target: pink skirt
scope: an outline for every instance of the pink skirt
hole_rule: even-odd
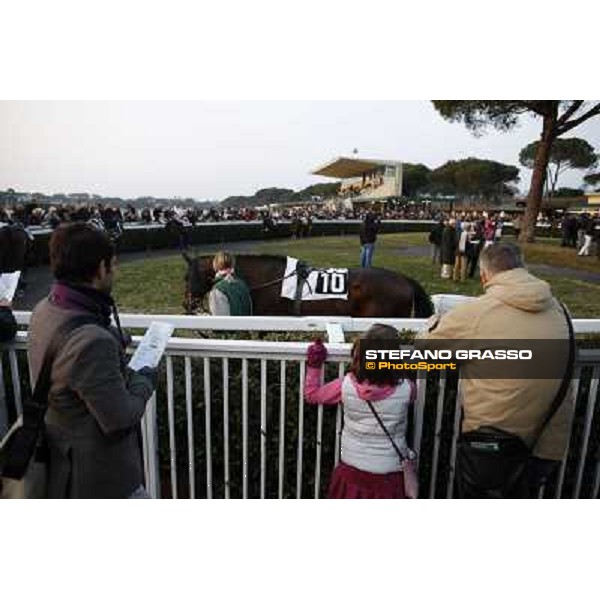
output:
[[[407,498],[405,491],[403,472],[402,471],[384,474],[377,474],[366,472],[340,462],[335,468],[331,478],[328,494],[328,499],[403,499]]]

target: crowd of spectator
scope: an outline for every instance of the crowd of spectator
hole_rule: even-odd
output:
[[[276,207],[269,210],[253,207],[241,207],[183,208],[176,206],[139,207],[131,204],[121,207],[101,203],[93,204],[87,203],[73,204],[43,205],[31,203],[16,205],[12,207],[0,207],[0,222],[18,222],[26,227],[33,226],[48,227],[54,229],[61,223],[76,222],[102,221],[109,230],[116,223],[163,224],[175,219],[187,225],[193,225],[204,222],[240,221],[260,221],[272,227],[281,221],[299,222],[307,228],[315,220],[323,221],[332,220],[362,220],[369,209],[363,207],[345,208],[334,208],[323,205],[310,205],[295,207]],[[433,209],[430,204],[419,204],[407,203],[402,205],[382,208],[378,213],[381,219],[436,220],[442,213],[440,209]]]
[[[446,210],[426,202],[391,202],[375,210],[366,206],[342,207],[334,208],[321,204],[296,207],[276,207],[269,210],[253,207],[240,207],[183,208],[175,205],[164,206],[142,207],[130,203],[123,207],[100,203],[94,204],[87,203],[58,205],[18,204],[12,207],[0,207],[0,223],[18,223],[26,227],[46,227],[55,230],[61,223],[76,222],[90,222],[107,231],[115,239],[122,234],[124,224],[161,225],[173,223],[183,230],[201,223],[236,221],[262,222],[265,232],[275,231],[279,222],[291,222],[292,238],[310,237],[313,222],[335,220],[364,220],[368,212],[375,212],[380,220],[420,220],[442,222],[453,218],[459,237],[464,223],[472,223],[475,231],[477,222],[487,220],[494,223],[494,231],[501,231],[504,224],[511,223],[517,235],[521,229],[523,218],[523,211]],[[591,252],[600,224],[600,213],[569,213],[562,211],[547,211],[539,213],[537,225],[562,238],[562,246],[576,248],[585,256]]]
[[[501,241],[505,224],[510,221],[514,235],[517,239],[523,227],[523,216],[519,214],[509,215],[504,212],[494,213],[483,211],[461,212],[453,211],[440,216],[430,232],[431,255],[433,263],[441,265],[441,279],[451,278],[455,281],[465,281],[467,277],[474,277],[481,250],[493,243]],[[566,213],[559,218],[558,215],[545,215],[538,220],[538,224],[559,228],[562,236],[561,246],[575,248],[580,256],[600,255],[600,212],[595,214],[583,213],[579,215]]]

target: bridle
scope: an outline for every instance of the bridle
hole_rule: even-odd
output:
[[[295,275],[298,275],[298,267],[295,270],[288,274],[273,280],[257,286],[250,288],[251,292],[267,288],[282,282],[286,279]]]

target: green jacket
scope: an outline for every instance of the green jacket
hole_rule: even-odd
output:
[[[236,277],[226,279],[222,278],[215,280],[214,288],[226,295],[229,302],[231,316],[248,316],[252,314],[252,302],[249,288],[243,280]]]

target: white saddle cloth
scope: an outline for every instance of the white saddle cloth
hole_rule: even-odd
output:
[[[303,287],[301,301],[311,301],[331,299],[336,299],[347,300],[348,296],[347,290],[348,274],[348,269],[322,269],[310,271],[307,280]],[[298,276],[296,272],[298,260],[292,257],[287,257],[286,267],[282,284],[281,297],[292,300],[296,300],[296,294],[298,283]]]

